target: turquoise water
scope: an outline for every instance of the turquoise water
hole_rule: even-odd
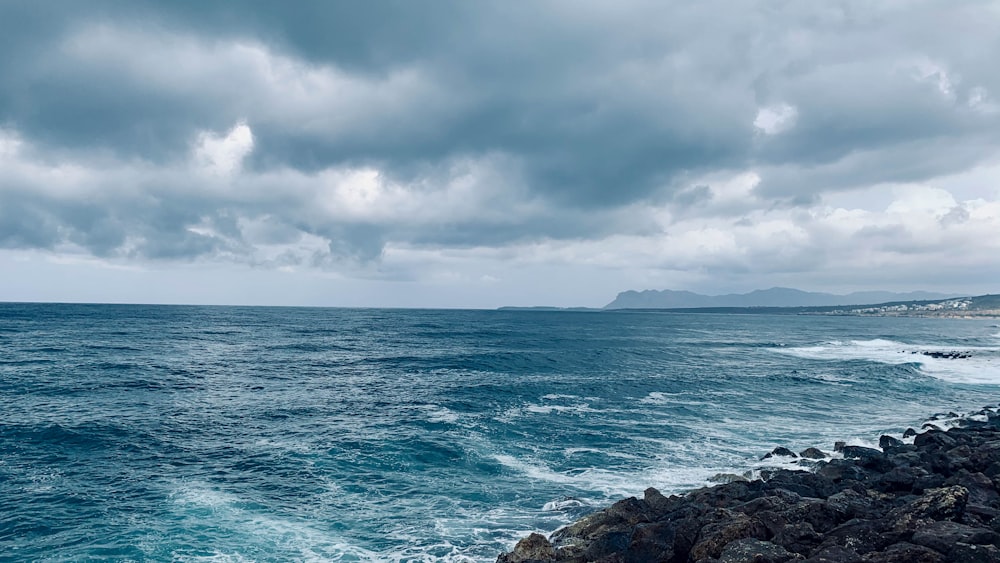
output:
[[[899,432],[936,411],[966,411],[1000,401],[1000,329],[994,321],[697,314],[378,310],[88,305],[0,304],[0,559],[55,561],[103,560],[210,561],[490,561],[529,531],[549,532],[599,506],[654,486],[671,493],[703,484],[714,474],[754,468],[758,457],[775,446],[828,448],[838,439],[870,444],[883,432]],[[971,350],[971,359],[931,359],[921,351]]]

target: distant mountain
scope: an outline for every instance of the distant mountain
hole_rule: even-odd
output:
[[[621,292],[605,309],[670,308],[735,307],[811,307],[861,305],[908,301],[928,301],[949,299],[961,295],[924,292],[897,293],[882,291],[871,291],[857,292],[844,295],[802,291],[796,289],[776,287],[764,290],[757,290],[743,294],[731,294],[710,296],[687,291],[662,290],[628,291]]]

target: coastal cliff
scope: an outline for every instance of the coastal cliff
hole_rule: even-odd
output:
[[[779,563],[794,561],[826,563],[1000,563],[1000,415],[992,407],[958,420],[958,426],[947,431],[927,423],[925,432],[906,431],[912,443],[884,435],[878,449],[836,444],[837,458],[823,459],[824,453],[812,447],[798,455],[782,447],[764,457],[789,457],[810,470],[764,470],[761,479],[734,482],[667,497],[650,487],[641,499],[629,497],[557,531],[548,538],[536,533],[520,541],[512,552],[499,555],[498,563],[558,562]]]

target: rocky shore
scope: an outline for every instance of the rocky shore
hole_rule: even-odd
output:
[[[956,427],[946,430],[929,423],[919,433],[911,428],[903,435],[913,443],[883,435],[879,449],[836,444],[837,456],[832,458],[812,447],[798,455],[781,447],[766,456],[792,459],[810,470],[763,470],[760,479],[727,483],[668,498],[650,487],[641,499],[630,497],[557,531],[548,538],[535,533],[521,540],[512,552],[499,555],[497,563],[558,562],[782,563],[792,561],[819,563],[1000,563],[1000,414],[992,407],[958,419]]]

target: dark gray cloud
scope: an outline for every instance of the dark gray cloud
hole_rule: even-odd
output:
[[[261,264],[314,263],[330,267],[377,262],[391,245],[463,249],[663,234],[687,241],[677,229],[703,234],[720,264],[727,264],[725,229],[780,228],[753,213],[778,213],[812,233],[791,210],[819,206],[823,195],[886,183],[919,182],[970,169],[994,156],[1000,136],[1000,76],[991,57],[1000,47],[1000,14],[994,4],[960,0],[876,4],[847,0],[811,5],[789,2],[446,2],[246,2],[52,1],[0,4],[0,126],[7,164],[0,172],[0,247],[59,249],[68,245],[101,257],[172,259],[207,257]],[[809,268],[837,252],[817,251],[818,235],[806,234],[778,248],[758,247],[758,263],[791,270]],[[906,228],[886,223],[857,235],[895,249]],[[252,143],[225,137],[240,122],[252,132]],[[666,255],[650,263],[696,263],[695,258]],[[733,181],[752,170],[754,180]]]

